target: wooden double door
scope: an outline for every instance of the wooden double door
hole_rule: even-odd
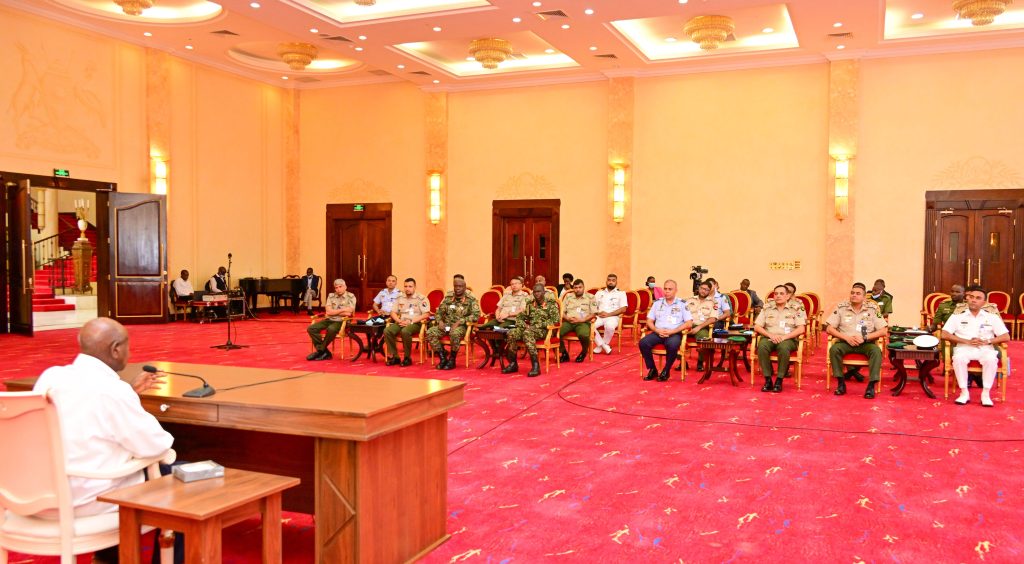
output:
[[[513,276],[523,276],[526,281],[525,287],[530,288],[536,276],[543,275],[549,285],[555,285],[560,282],[558,255],[559,214],[560,200],[495,200],[493,204],[492,284],[506,285]]]
[[[1024,285],[1024,270],[1014,264],[1024,256],[1024,190],[981,190],[967,191],[929,192],[928,197],[924,292],[948,292],[953,284],[980,284],[988,291],[998,290],[1009,293],[1015,302]]]
[[[364,311],[368,309],[372,300],[384,286],[392,268],[392,227],[391,223],[392,204],[327,204],[327,276],[324,282],[324,294],[333,292],[333,279],[344,278],[349,292],[356,296],[358,310]]]

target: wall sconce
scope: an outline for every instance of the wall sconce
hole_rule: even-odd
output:
[[[613,192],[612,196],[613,208],[612,213],[613,219],[616,223],[620,223],[624,220],[625,196],[625,175],[626,177],[625,165],[617,164],[613,166]]]
[[[153,159],[153,179],[152,194],[166,195],[168,190],[168,166],[167,161],[155,156]]]
[[[429,172],[429,219],[432,224],[436,224],[440,222],[441,216],[441,172]]]
[[[837,219],[842,220],[848,217],[849,213],[849,163],[850,156],[834,156],[835,162],[834,189],[835,213]]]

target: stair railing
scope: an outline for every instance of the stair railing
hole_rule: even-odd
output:
[[[79,231],[76,227],[39,240],[33,243],[33,256],[35,268],[37,270],[59,258],[66,256],[70,253],[70,249],[62,247],[60,243],[60,236]]]

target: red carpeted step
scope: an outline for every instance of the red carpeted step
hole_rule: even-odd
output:
[[[74,304],[57,304],[53,305],[33,306],[33,312],[44,312],[67,311],[72,311],[76,309]]]
[[[37,309],[39,306],[60,305],[72,305],[67,303],[64,299],[60,298],[40,298],[34,297],[32,301],[33,309]]]

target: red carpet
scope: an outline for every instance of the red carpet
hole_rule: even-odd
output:
[[[178,324],[131,327],[133,361],[159,360],[420,377],[465,379],[467,404],[451,413],[449,432],[449,541],[425,558],[425,562],[533,562],[551,559],[599,562],[825,561],[834,562],[1020,562],[1024,557],[1024,512],[1021,443],[1024,438],[1024,395],[1014,373],[1009,380],[1008,401],[988,410],[979,406],[976,389],[972,404],[962,407],[942,398],[942,378],[933,386],[939,397],[931,401],[913,381],[899,397],[890,396],[892,370],[883,371],[885,388],[873,402],[862,398],[864,384],[853,384],[844,398],[824,393],[824,349],[807,360],[801,392],[788,380],[783,394],[765,394],[746,383],[734,388],[723,373],[699,387],[694,374],[665,383],[640,381],[636,348],[579,364],[571,363],[538,378],[500,375],[496,369],[441,372],[414,367],[402,369],[361,361],[307,362],[308,342],[302,329],[306,318],[284,315],[239,323],[233,341],[253,347],[229,352],[207,348],[225,341],[225,325]],[[0,379],[36,375],[49,365],[69,362],[75,353],[74,331],[53,331],[32,339],[0,336]],[[311,520],[307,515],[285,514],[285,562],[311,562]],[[225,563],[258,561],[258,523],[250,520],[225,533]],[[1014,367],[1024,361],[1024,345],[1015,341],[1010,349]],[[11,562],[56,562],[49,559],[15,555]]]

